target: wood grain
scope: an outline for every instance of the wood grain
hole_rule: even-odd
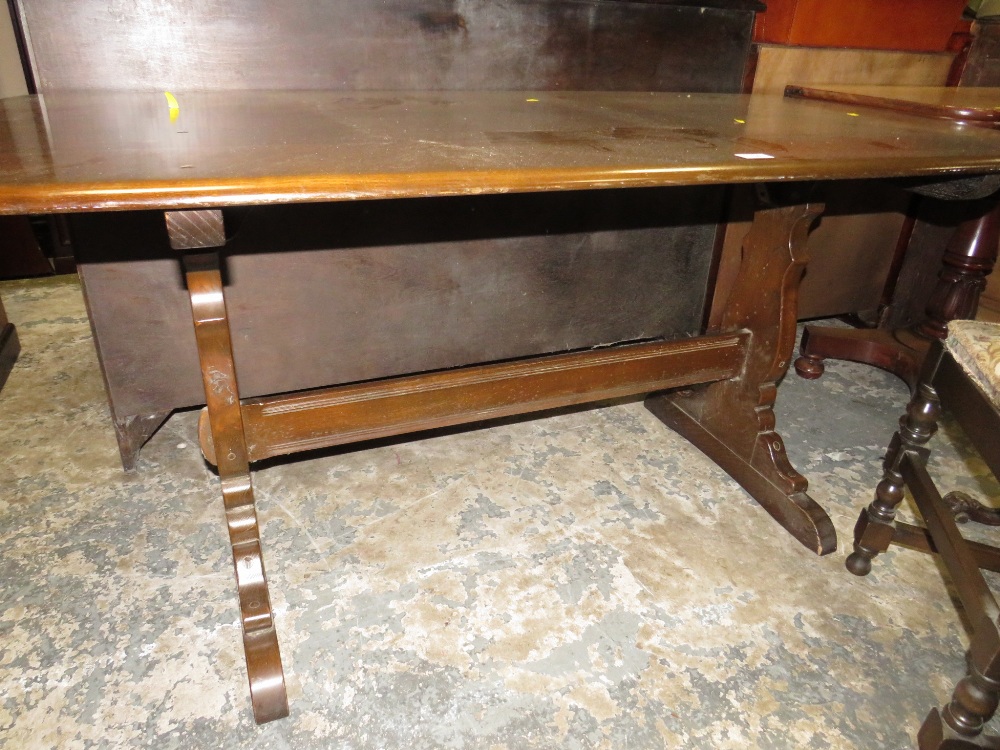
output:
[[[34,128],[42,149],[28,149],[9,139],[0,140],[0,213],[55,212],[149,208],[173,209],[318,201],[794,180],[949,175],[1000,169],[1000,134],[964,131],[956,125],[873,111],[848,120],[844,106],[777,98],[716,94],[469,92],[386,93],[249,92],[178,93],[181,116],[173,123],[163,94],[60,93],[4,100],[3,117],[16,129]]]
[[[211,431],[219,448],[219,473],[239,599],[243,640],[254,715],[258,724],[288,716],[289,709],[277,635],[264,566],[258,521],[238,396],[238,385],[232,357],[231,341],[217,253],[184,256],[184,264],[192,306],[193,321],[201,363]]]
[[[305,394],[243,400],[242,411],[251,461],[289,453],[482,420],[643,393],[733,377],[739,373],[745,349],[745,336],[730,335],[608,348],[401,378],[313,391]],[[216,463],[216,453],[207,417],[203,411],[200,428],[202,448],[208,462]]]

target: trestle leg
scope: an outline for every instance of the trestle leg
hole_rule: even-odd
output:
[[[184,267],[190,298],[210,425],[217,452],[217,466],[221,482],[226,520],[232,549],[240,608],[244,647],[254,716],[258,724],[288,716],[288,702],[277,636],[264,567],[234,362],[218,251],[184,255]],[[167,223],[174,249],[187,250],[223,244],[221,211],[193,211],[189,212],[167,212]]]

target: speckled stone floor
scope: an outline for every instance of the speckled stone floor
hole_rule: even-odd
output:
[[[817,383],[789,377],[780,388],[779,424],[794,464],[811,479],[811,495],[830,511],[840,536],[841,550],[821,559],[797,545],[719,469],[633,401],[269,465],[254,472],[263,536],[292,706],[290,718],[257,728],[250,713],[230,559],[216,478],[198,455],[195,413],[175,414],[144,450],[137,474],[121,472],[79,287],[73,278],[0,284],[0,294],[21,336],[24,351],[0,397],[0,739],[3,748],[410,748],[906,748],[928,709],[945,699],[964,668],[965,628],[933,558],[900,549],[884,555],[866,580],[853,577],[842,566],[854,519],[878,478],[880,456],[907,396],[901,383],[875,369],[836,362]],[[985,473],[948,424],[933,457],[941,474]],[[999,498],[998,487],[983,478],[945,482]]]

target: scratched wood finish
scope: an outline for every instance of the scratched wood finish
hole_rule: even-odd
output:
[[[4,100],[3,112],[12,129],[34,131],[43,147],[27,149],[9,140],[0,141],[0,213],[178,208],[604,188],[932,175],[990,171],[1000,163],[1000,134],[966,131],[949,122],[928,121],[889,112],[866,111],[846,125],[844,106],[766,96],[597,92],[422,92],[399,93],[261,92],[178,92],[181,116],[173,122],[162,94],[78,92]]]
[[[826,512],[807,494],[808,481],[792,467],[778,432],[773,408],[777,394],[777,385],[790,365],[796,332],[797,291],[806,265],[806,239],[811,225],[822,211],[822,204],[805,202],[807,195],[774,196],[761,192],[751,227],[743,243],[742,268],[719,321],[720,330],[745,329],[752,333],[741,377],[713,383],[705,388],[647,397],[646,406],[662,421],[696,445],[744,487],[798,541],[817,554],[828,554],[837,548],[836,532]]]
[[[239,598],[244,647],[254,715],[259,724],[287,716],[289,709],[274,619],[265,572],[247,450],[238,395],[239,389],[232,357],[231,342],[217,253],[185,256],[184,260],[210,423],[219,454],[218,466]]]
[[[316,391],[304,394],[243,400],[242,411],[251,462],[283,454],[601,400],[736,377],[742,364],[746,342],[738,335],[731,335],[616,347],[388,380]],[[207,411],[203,411],[200,426],[201,446],[208,461],[216,464],[217,458]]]
[[[406,94],[294,92],[178,94],[181,115],[172,123],[165,98],[157,94],[51,94],[45,98],[48,130],[36,98],[5,100],[6,131],[18,136],[0,142],[0,211],[105,209],[125,207],[287,202],[339,198],[706,183],[761,180],[908,175],[992,168],[1000,159],[989,135],[958,132],[954,127],[891,114],[853,118],[845,128],[843,112],[821,103],[707,94],[560,93],[550,94],[446,92]],[[283,361],[272,368],[242,367],[248,396],[689,331],[691,320],[660,316],[654,297],[672,297],[664,275],[703,298],[719,199],[708,195],[693,227],[680,220],[700,202],[691,196],[649,202],[644,227],[683,227],[668,236],[636,233],[598,235],[626,253],[578,256],[586,265],[601,264],[621,284],[594,298],[587,273],[573,279],[560,271],[560,258],[593,233],[534,221],[534,236],[564,239],[521,257],[532,270],[505,262],[505,276],[490,268],[479,284],[472,277],[456,299],[479,290],[509,290],[563,316],[552,323],[527,311],[515,341],[492,306],[459,338],[498,345],[491,354],[467,347],[459,353],[413,347],[419,358],[393,357],[390,342],[358,353],[358,368],[321,379],[327,363],[321,356],[300,380],[283,381]],[[125,457],[164,411],[200,402],[194,343],[185,325],[183,289],[161,230],[153,244],[131,214],[120,214],[81,251],[87,293]],[[250,255],[229,258],[234,295],[243,287],[287,282],[290,291],[308,286],[316,271],[290,272],[294,253],[288,252],[251,272]],[[235,308],[237,359],[262,341],[255,332],[264,318],[244,319]],[[586,202],[545,212],[545,203],[498,210],[517,219],[529,212],[594,214]],[[455,308],[444,286],[440,315],[412,318],[424,331],[442,328]],[[383,264],[377,253],[357,261],[405,287],[406,268]],[[608,230],[627,217],[629,198],[602,196],[619,208],[599,211]],[[422,257],[441,259],[434,285],[451,283],[455,257],[428,250]],[[641,300],[647,315],[636,317],[634,305],[605,328],[598,324],[624,304]],[[582,317],[558,304],[559,299],[595,302]],[[580,319],[592,337],[558,341]],[[661,261],[641,251],[642,245],[674,248]],[[285,340],[292,314],[273,318],[278,337]],[[317,324],[302,336],[321,343],[329,326]],[[301,223],[278,216],[259,223],[296,227]],[[368,228],[385,224],[386,216],[360,217]],[[531,319],[545,335],[531,347]],[[327,278],[339,277],[344,266],[325,264]],[[773,159],[743,159],[734,154],[770,153]],[[311,242],[300,247],[312,250],[344,246]],[[503,230],[524,240],[517,220]],[[333,319],[313,308],[304,319]],[[410,318],[405,303],[391,323]],[[697,300],[684,296],[677,307],[699,306]],[[482,324],[493,333],[488,337],[474,335]],[[315,305],[315,298],[303,294],[303,305]],[[414,257],[398,245],[396,256]],[[492,257],[485,243],[480,257]]]

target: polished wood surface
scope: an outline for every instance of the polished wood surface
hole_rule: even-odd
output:
[[[625,190],[590,196],[574,190],[543,196],[479,196],[476,204],[442,198],[316,207],[289,205],[234,218],[228,267],[235,282],[229,290],[236,356],[246,396],[267,394],[662,335],[697,332],[721,198],[706,182],[830,175],[848,166],[858,175],[924,168],[915,155],[949,130],[897,143],[877,138],[890,128],[906,131],[905,121],[838,129],[843,119],[797,103],[711,95],[581,94],[491,94],[450,93],[411,95],[238,92],[190,97],[174,91],[180,105],[175,123],[163,95],[45,95],[49,131],[42,129],[32,110],[20,119],[19,143],[32,146],[10,162],[37,165],[50,179],[32,189],[52,200],[57,179],[129,178],[135,182],[84,187],[62,197],[61,208],[312,200],[324,196],[309,186],[348,178],[366,194],[400,194],[691,182],[691,191],[658,195]],[[203,404],[194,340],[186,317],[188,305],[158,216],[127,211],[113,217],[74,216],[72,226],[125,464],[134,468],[138,446],[169,410]],[[379,170],[418,168],[416,175],[318,174],[320,168],[344,170],[359,153]],[[291,343],[285,333],[291,325],[301,326],[300,340],[314,342],[293,373],[285,367]],[[375,333],[350,310],[373,299],[383,317]],[[283,300],[268,317],[254,313],[258,294],[273,292]],[[945,150],[936,154],[938,166],[959,164],[967,157]],[[423,102],[431,112],[406,111],[408,101]],[[498,169],[503,162],[526,165],[515,173]],[[772,154],[772,160],[738,158],[736,154]],[[119,164],[99,162],[120,150]],[[662,248],[663,259],[645,251],[651,245]],[[830,136],[823,144],[813,137],[826,129]],[[445,340],[434,334],[445,326],[452,334]],[[244,168],[256,179],[232,177]],[[327,319],[343,321],[331,333]],[[425,134],[406,124],[411,116]],[[459,114],[468,105],[477,118]],[[346,346],[355,357],[338,356]]]
[[[785,87],[786,96],[887,109],[927,117],[937,117],[960,122],[967,122],[993,127],[1000,127],[1000,88],[990,87],[887,86],[871,85],[827,85],[805,86],[795,84]]]
[[[2,112],[10,130],[33,138],[0,140],[0,212],[8,214],[158,208],[181,208],[517,192],[789,180],[950,175],[990,171],[1000,166],[1000,136],[967,132],[956,125],[873,111],[846,120],[842,107],[780,98],[713,94],[472,92],[392,93],[248,92],[174,92],[180,108],[171,110],[164,94],[85,92],[7,99]]]

